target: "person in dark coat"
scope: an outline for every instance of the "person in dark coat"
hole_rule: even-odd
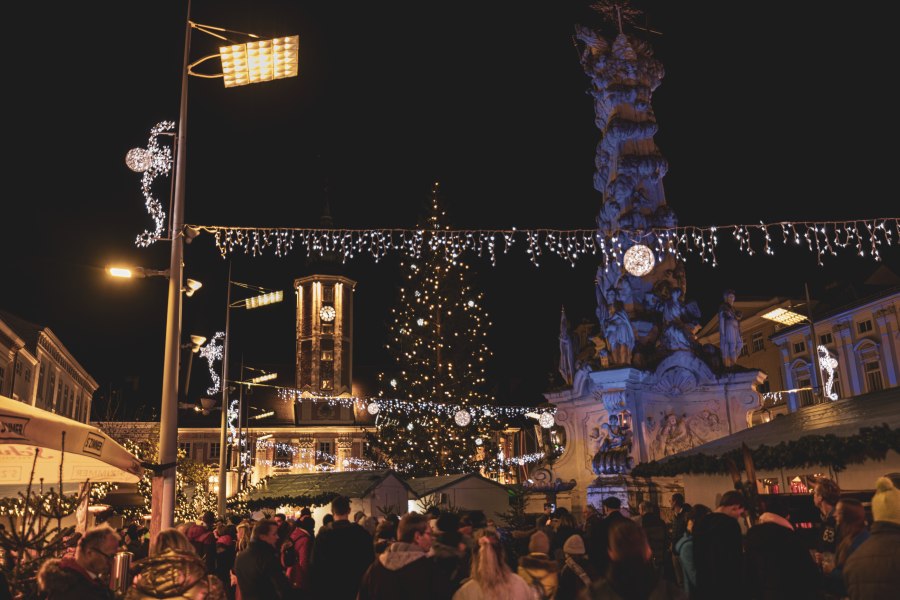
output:
[[[592,583],[600,577],[593,568],[585,553],[585,545],[581,534],[575,534],[568,538],[563,547],[564,556],[561,569],[558,576],[558,585],[554,600],[575,600],[581,591],[589,588]]]
[[[115,597],[105,581],[110,572],[114,556],[119,546],[119,535],[106,524],[89,530],[80,538],[74,558],[53,559],[45,561],[37,575],[38,585],[47,600],[110,600]]]
[[[820,513],[821,521],[817,534],[815,549],[817,561],[821,567],[822,556],[824,553],[835,554],[839,539],[836,521],[835,509],[841,493],[839,486],[833,481],[829,479],[822,479],[815,485],[813,497],[814,504]]]
[[[457,514],[448,512],[440,515],[437,519],[437,529],[429,554],[429,558],[434,564],[434,576],[439,588],[436,594],[436,598],[445,598],[449,600],[462,583],[470,575],[470,566],[465,545],[458,530],[459,519]]]
[[[686,600],[684,593],[673,583],[659,577],[650,563],[651,551],[644,530],[634,521],[622,518],[610,526],[609,533],[609,549],[610,561],[608,571],[590,586],[587,592],[580,597],[590,600]],[[729,600],[731,596],[723,596],[717,600]]]
[[[675,545],[685,536],[687,525],[687,516],[692,509],[691,505],[686,503],[683,494],[679,493],[674,493],[670,500],[670,506],[673,516],[670,526],[670,535],[669,539],[671,546],[672,553],[673,573],[677,584],[684,589],[683,570],[680,564],[680,560],[678,555],[675,551]]]
[[[667,525],[658,514],[657,507],[649,501],[640,502],[639,509],[640,514],[636,521],[645,531],[652,553],[651,563],[659,574],[665,576],[672,581],[676,581],[671,568],[669,533]]]
[[[249,546],[236,556],[234,567],[242,600],[280,600],[291,598],[293,593],[290,583],[283,571],[276,546],[278,538],[278,525],[274,520],[262,519],[255,524]]]
[[[746,598],[746,589],[743,582],[743,547],[742,532],[738,521],[745,513],[744,497],[739,491],[731,490],[723,494],[715,511],[699,520],[693,527],[693,552],[697,575],[697,586],[695,595],[691,597],[698,600],[742,600]]]
[[[696,567],[694,562],[693,541],[692,533],[694,524],[711,512],[709,508],[702,504],[695,504],[688,513],[685,533],[679,541],[674,545],[674,555],[678,559],[678,563],[682,572],[681,584],[679,585],[689,597],[692,597],[696,588]]]
[[[749,590],[749,598],[756,600],[805,600],[820,599],[824,597],[821,575],[803,540],[799,537],[789,519],[787,504],[782,498],[775,496],[766,500],[766,510],[760,516],[757,524],[749,529],[745,537],[744,579]]]
[[[825,592],[837,598],[845,598],[847,594],[843,578],[843,567],[851,554],[871,536],[867,526],[865,508],[861,501],[855,498],[842,498],[838,503],[835,512],[841,540],[836,552],[834,565],[829,568],[828,564],[823,565],[823,572],[825,576]]]
[[[852,600],[870,600],[896,598],[900,592],[900,492],[888,478],[882,477],[876,481],[876,492],[873,496],[871,503],[874,522],[870,530],[870,536],[847,560],[843,568],[844,582]]]
[[[338,496],[333,500],[331,505],[333,520],[331,524],[320,529],[313,546],[310,575],[312,588],[314,597],[331,600],[355,600],[361,578],[374,560],[374,548],[372,536],[362,527],[349,521],[350,499],[344,496]]]
[[[398,541],[393,544],[372,563],[364,574],[360,583],[357,600],[395,599],[400,600],[434,600],[435,596],[434,590],[436,582],[435,565],[427,556],[433,542],[428,516],[415,512],[410,512],[402,518],[398,527]]]
[[[604,517],[593,523],[588,534],[587,552],[589,559],[598,573],[602,574],[606,572],[610,561],[608,552],[609,528],[618,521],[628,520],[620,511],[622,502],[616,497],[612,496],[604,499],[601,504]]]

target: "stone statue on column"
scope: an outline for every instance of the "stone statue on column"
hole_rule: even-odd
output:
[[[728,289],[723,294],[723,301],[719,308],[718,317],[719,323],[720,346],[723,364],[727,368],[736,364],[739,355],[743,346],[740,324],[742,313],[734,308],[735,295],[733,290]]]
[[[565,383],[572,386],[574,380],[575,364],[573,342],[569,332],[568,323],[564,306],[563,305],[561,313],[559,341],[560,354],[559,365],[559,371]]]

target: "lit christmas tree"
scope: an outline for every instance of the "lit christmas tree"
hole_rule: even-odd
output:
[[[375,459],[388,462],[396,469],[415,475],[438,475],[484,470],[497,453],[491,432],[499,427],[496,416],[490,408],[495,399],[486,392],[485,365],[491,354],[486,344],[487,328],[491,325],[483,305],[483,295],[468,285],[469,267],[442,245],[424,245],[420,256],[404,260],[400,265],[406,279],[400,290],[387,347],[396,361],[396,372],[379,374],[381,397],[403,400],[404,410],[385,411],[376,418],[377,433],[369,437],[369,452]],[[429,214],[424,227],[434,230],[447,229],[439,199],[439,183],[433,185]]]

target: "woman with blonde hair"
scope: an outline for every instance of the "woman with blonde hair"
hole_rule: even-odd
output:
[[[253,526],[251,522],[244,520],[239,523],[236,528],[237,532],[237,538],[235,552],[235,557],[250,546],[252,530]],[[242,600],[242,598],[236,575],[232,564],[230,571],[230,584],[234,592],[234,596],[235,600]]]
[[[476,533],[474,552],[472,559],[471,576],[453,595],[453,600],[486,600],[490,599],[505,600],[537,600],[539,596],[536,589],[531,587],[518,575],[512,572],[505,559],[505,553],[496,530],[492,528],[485,528]]]
[[[159,532],[150,549],[148,557],[134,564],[139,570],[133,585],[128,591],[126,600],[177,598],[196,600],[225,600],[226,596],[221,581],[215,576],[207,573],[205,561],[196,554],[193,546],[184,533],[176,529],[167,529]]]

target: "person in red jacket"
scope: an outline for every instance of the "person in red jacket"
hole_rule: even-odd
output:
[[[295,525],[289,536],[290,548],[294,551],[290,553],[282,553],[283,558],[289,554],[293,555],[293,560],[288,564],[284,564],[286,574],[292,585],[294,587],[300,590],[307,591],[309,587],[309,571],[312,543],[312,538],[309,533],[299,521]]]

